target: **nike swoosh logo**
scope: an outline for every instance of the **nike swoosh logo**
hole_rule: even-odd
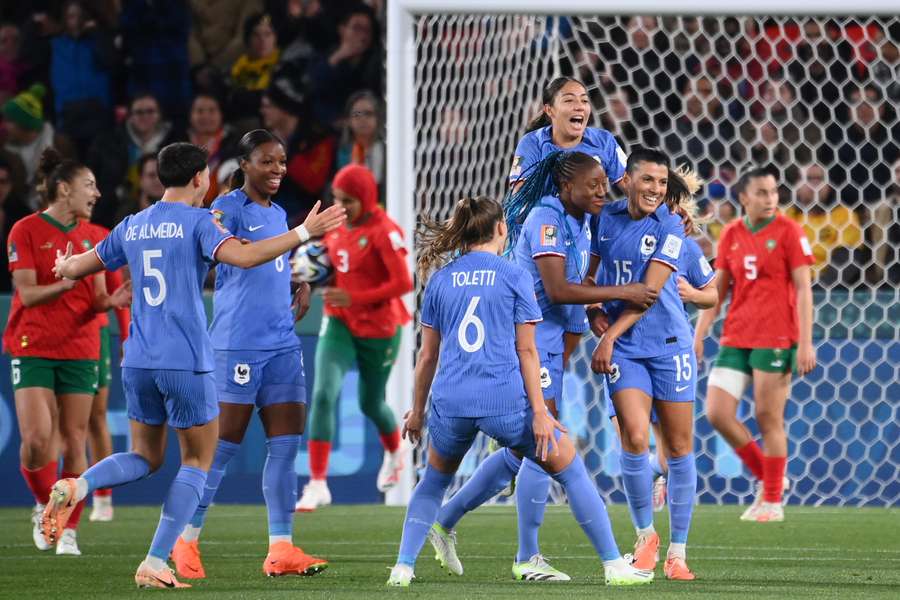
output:
[[[260,225],[256,226],[250,226],[248,227],[248,231],[253,232],[265,226],[263,225]]]
[[[675,390],[677,392],[681,392],[686,390],[690,386],[682,386],[680,387],[676,387]]]
[[[603,241],[608,241],[612,238],[609,237],[601,236],[600,239],[601,243]]]

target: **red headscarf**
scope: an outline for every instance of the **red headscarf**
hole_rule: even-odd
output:
[[[339,189],[346,194],[358,199],[361,204],[361,211],[360,216],[374,211],[377,207],[378,195],[377,184],[373,175],[370,170],[363,166],[355,164],[350,164],[340,169],[335,176],[332,185],[333,189]]]

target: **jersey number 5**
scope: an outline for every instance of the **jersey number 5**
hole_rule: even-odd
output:
[[[480,296],[474,296],[471,299],[458,329],[457,336],[460,347],[466,352],[473,353],[481,349],[485,340],[485,330],[483,322],[475,314],[476,308],[480,300]],[[469,343],[467,334],[470,327],[475,327],[475,338],[474,342]]]
[[[753,280],[757,279],[758,272],[756,263],[757,257],[754,255],[746,255],[744,258],[744,264],[746,279],[749,280]]]
[[[143,294],[146,301],[150,306],[158,306],[164,301],[167,294],[167,286],[162,272],[152,266],[152,259],[157,258],[161,258],[163,254],[159,248],[154,250],[144,250],[142,255],[143,259],[143,271],[144,277],[149,277],[156,280],[159,288],[157,294],[153,295],[150,286],[143,286]]]

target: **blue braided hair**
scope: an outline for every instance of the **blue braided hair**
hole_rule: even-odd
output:
[[[585,153],[577,151],[554,151],[524,171],[523,176],[525,180],[522,186],[514,193],[511,187],[503,201],[504,216],[508,229],[508,241],[506,255],[514,248],[525,221],[533,208],[539,205],[542,198],[548,195],[558,195],[562,183],[570,180],[577,174],[598,164],[597,160]]]

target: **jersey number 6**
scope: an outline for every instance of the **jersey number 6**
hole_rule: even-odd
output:
[[[476,308],[480,300],[480,296],[474,296],[471,299],[458,329],[457,336],[460,347],[466,352],[473,353],[481,349],[485,340],[485,331],[483,322],[475,315]],[[470,326],[474,326],[476,334],[474,342],[469,343],[467,333]]]
[[[158,294],[153,295],[149,286],[143,286],[143,294],[146,301],[150,306],[158,306],[164,301],[167,294],[167,286],[162,272],[152,266],[151,261],[155,258],[161,258],[163,254],[161,249],[155,249],[153,250],[144,250],[142,255],[143,259],[143,272],[145,277],[150,277],[156,279],[159,289]]]

